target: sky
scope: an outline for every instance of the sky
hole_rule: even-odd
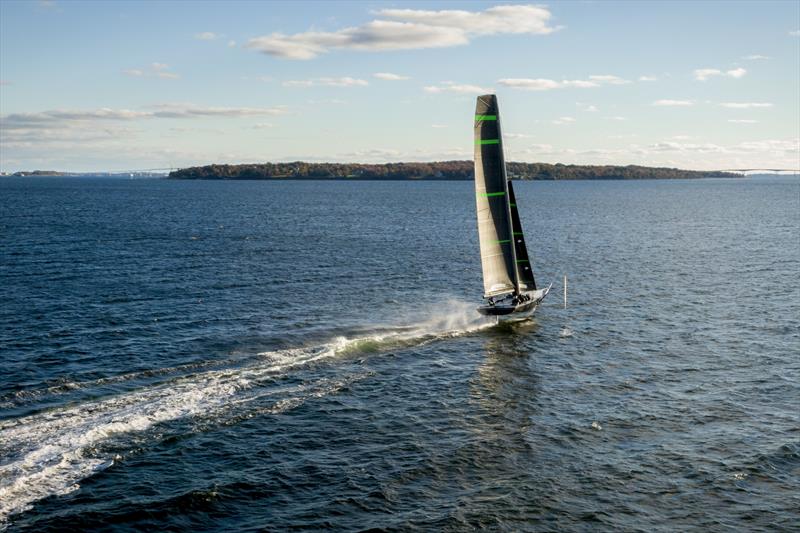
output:
[[[379,162],[471,159],[475,96],[488,93],[498,94],[507,160],[575,164],[631,164],[699,169],[800,169],[800,1],[748,2],[637,2],[577,1],[545,3],[442,1],[271,2],[31,1],[0,0],[0,172],[43,169],[90,172],[174,168],[208,164],[294,161]]]

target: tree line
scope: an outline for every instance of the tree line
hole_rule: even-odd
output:
[[[210,165],[186,168],[170,172],[169,177],[175,179],[208,179],[241,180],[282,179],[337,179],[360,180],[473,180],[473,161],[410,162],[374,164],[350,163],[317,163],[301,162],[218,165]],[[736,177],[740,175],[719,171],[696,171],[662,167],[599,165],[576,165],[510,162],[506,164],[509,178],[524,180],[578,180],[675,179],[725,177]]]

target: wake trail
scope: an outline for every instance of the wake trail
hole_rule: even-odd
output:
[[[190,417],[209,417],[217,413],[237,419],[229,410],[274,397],[275,401],[268,407],[260,407],[246,415],[278,413],[297,407],[309,399],[334,394],[350,383],[366,378],[369,374],[364,372],[333,378],[324,378],[294,386],[278,386],[276,381],[291,371],[340,357],[379,352],[466,334],[493,326],[493,322],[482,319],[472,306],[463,302],[446,302],[448,313],[439,313],[432,308],[422,314],[424,319],[412,324],[378,326],[353,337],[338,336],[329,341],[310,346],[263,352],[252,361],[238,367],[202,371],[106,398],[58,408],[32,415],[0,422],[0,529],[6,528],[8,516],[31,509],[35,501],[53,495],[63,495],[78,489],[78,482],[113,465],[114,458],[97,451],[98,445],[125,434],[145,431],[157,424]]]

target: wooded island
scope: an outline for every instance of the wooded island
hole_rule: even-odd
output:
[[[473,162],[469,160],[458,161],[385,163],[381,164],[342,163],[317,163],[299,162],[223,165],[211,165],[187,168],[170,172],[169,179],[212,179],[235,180],[290,179],[384,180],[473,180]],[[509,162],[507,166],[508,178],[524,180],[586,180],[673,179],[738,177],[742,175],[721,171],[698,171],[629,165],[622,166],[568,165],[558,164]]]

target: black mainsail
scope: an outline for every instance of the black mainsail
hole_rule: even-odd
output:
[[[532,265],[529,258],[516,202],[512,181],[509,180],[507,185],[508,191],[512,225],[512,233],[514,242],[515,254],[515,261],[519,290],[524,291],[531,291],[536,290],[536,285],[533,273]]]
[[[517,279],[516,256],[513,240],[506,174],[498,107],[495,95],[478,96],[475,112],[474,129],[474,166],[479,239],[484,283],[484,297],[519,292]]]

